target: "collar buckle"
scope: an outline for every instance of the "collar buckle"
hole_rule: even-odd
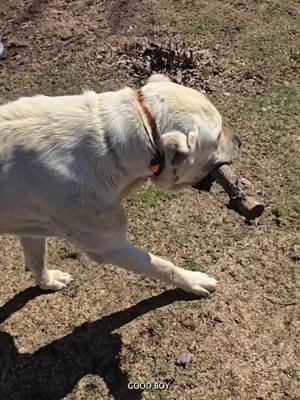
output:
[[[157,152],[153,159],[151,161],[151,169],[155,176],[158,176],[162,171],[164,167],[165,160],[164,159],[164,154],[159,152]]]

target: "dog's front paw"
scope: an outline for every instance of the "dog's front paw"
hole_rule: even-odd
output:
[[[183,278],[182,283],[180,286],[183,290],[194,293],[199,296],[207,296],[216,290],[217,282],[215,279],[209,276],[205,273],[191,271],[185,270],[183,274]]]
[[[37,282],[39,287],[44,290],[58,291],[61,290],[66,287],[68,283],[69,283],[74,280],[73,279],[71,275],[62,271],[58,270],[47,270],[47,274],[38,282]]]

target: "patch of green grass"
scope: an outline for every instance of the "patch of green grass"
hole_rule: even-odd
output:
[[[277,207],[272,210],[272,214],[277,218],[283,218],[286,214],[286,210],[282,207]]]
[[[248,127],[244,137],[242,132],[241,136],[243,145],[242,150],[246,154],[254,154],[252,162],[253,167],[263,171],[264,180],[261,184],[265,191],[265,196],[271,198],[271,206],[273,210],[282,208],[280,217],[273,213],[277,219],[283,217],[288,220],[293,221],[298,218],[297,207],[300,188],[299,176],[300,162],[298,151],[298,128],[300,121],[300,85],[293,82],[287,82],[284,84],[274,85],[262,95],[247,98],[243,106],[237,109],[235,125],[243,129],[251,124],[251,131]],[[255,153],[253,153],[253,145],[255,149]]]
[[[183,194],[181,193],[169,192],[165,192],[154,186],[150,186],[148,189],[144,190],[142,189],[135,192],[127,199],[127,203],[130,205],[151,207],[155,206],[159,202],[164,202],[173,199],[179,198]]]
[[[184,266],[187,270],[188,269],[192,271],[199,271],[201,268],[200,264],[193,259],[189,259],[185,261]]]
[[[223,30],[223,25],[221,21],[213,14],[209,13],[205,11],[198,17],[196,21],[194,21],[190,24],[188,24],[184,25],[182,29],[182,33],[186,35],[203,34],[215,34]]]
[[[288,82],[285,84],[273,86],[269,91],[262,95],[249,98],[246,103],[244,109],[241,110],[238,117],[246,122],[256,120],[264,130],[262,138],[265,139],[266,134],[268,134],[265,129],[274,131],[272,134],[272,140],[276,134],[276,138],[283,137],[287,129],[293,133],[294,133],[299,124],[300,100],[300,85]]]
[[[276,207],[272,209],[272,214],[273,214],[278,225],[285,224],[289,222],[294,222],[299,221],[299,213],[296,206],[291,204],[290,205],[284,204],[286,205]]]
[[[288,367],[284,369],[282,369],[282,372],[291,379],[295,379],[298,380],[300,379],[296,370],[292,367]]]
[[[201,264],[194,259],[193,258],[189,258],[185,260],[183,267],[186,269],[193,271],[198,271],[205,272],[205,265]]]
[[[284,96],[285,103],[287,103],[288,104],[296,99],[297,99],[299,100],[300,96],[300,87],[298,84],[294,83],[289,83],[282,85],[278,85],[275,91],[280,97]]]
[[[190,232],[188,232],[185,230],[179,228],[179,229],[174,232],[173,236],[177,243],[186,243],[188,241],[190,234]]]

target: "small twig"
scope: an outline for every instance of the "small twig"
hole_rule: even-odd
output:
[[[191,351],[192,351],[196,344],[196,343],[195,339],[189,349]]]
[[[263,295],[264,298],[271,302],[271,303],[280,305],[285,306],[295,305],[300,304],[296,301],[288,302],[283,302],[275,300],[265,295]]]

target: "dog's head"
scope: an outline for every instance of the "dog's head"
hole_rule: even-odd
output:
[[[218,111],[205,96],[196,90],[173,83],[166,77],[162,75],[153,75],[142,89],[146,103],[150,108],[155,118],[160,137],[159,147],[164,156],[164,167],[160,175],[151,177],[154,184],[166,190],[178,190],[185,186],[198,186],[201,190],[201,184],[209,175],[212,170],[224,164],[230,164],[234,156],[238,151],[240,144],[239,138],[229,129],[222,127],[222,119]]]

